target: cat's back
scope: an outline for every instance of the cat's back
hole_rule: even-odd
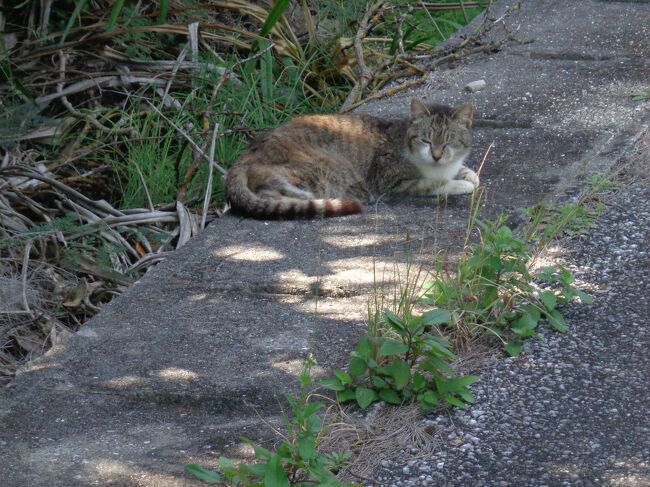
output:
[[[348,153],[357,154],[360,150],[371,151],[387,143],[387,133],[391,123],[375,117],[364,115],[331,114],[299,116],[282,125],[275,128],[253,141],[249,149],[257,151],[262,150],[267,151],[275,148],[283,150],[298,149],[321,149],[329,152]]]

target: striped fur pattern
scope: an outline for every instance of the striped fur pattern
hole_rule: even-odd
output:
[[[304,218],[341,216],[362,212],[362,201],[372,200],[384,195],[435,195],[471,193],[480,184],[476,173],[462,164],[471,151],[471,128],[473,109],[469,104],[454,108],[440,105],[426,106],[418,100],[412,100],[410,117],[389,120],[363,115],[312,115],[298,117],[254,140],[232,167],[226,177],[225,192],[232,211],[255,218]]]

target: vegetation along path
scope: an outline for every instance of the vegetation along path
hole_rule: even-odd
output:
[[[546,200],[580,198],[586,182],[613,169],[623,188],[593,230],[557,246],[547,259],[567,259],[582,286],[596,298],[592,307],[573,305],[566,311],[570,333],[562,335],[542,329],[545,341],[525,342],[523,356],[482,366],[481,381],[472,386],[477,403],[464,411],[443,412],[412,421],[439,442],[423,454],[416,441],[387,440],[377,468],[352,470],[368,485],[649,485],[648,376],[647,340],[648,206],[648,183],[640,180],[648,163],[648,100],[640,95],[650,84],[649,3],[534,0],[509,16],[507,24],[519,40],[491,53],[480,52],[443,70],[433,70],[417,88],[362,106],[363,111],[386,117],[406,113],[411,97],[451,104],[467,101],[476,105],[474,153],[468,164],[477,169],[482,161],[483,219],[509,214],[511,227],[524,226],[521,210]],[[465,244],[470,198],[460,196],[441,203],[426,199],[376,204],[360,215],[322,221],[248,221],[226,214],[151,271],[72,336],[62,340],[43,357],[22,368],[11,385],[0,392],[0,478],[6,486],[187,486],[202,485],[182,469],[189,462],[215,468],[219,455],[248,459],[252,451],[239,440],[240,434],[272,445],[274,434],[269,427],[282,425],[279,402],[285,392],[295,391],[303,360],[312,352],[319,364],[312,372],[322,376],[329,367],[343,367],[358,337],[365,332],[368,298],[375,284],[401,279],[407,253],[415,265],[429,265],[442,249],[452,263]],[[480,78],[486,81],[486,90],[470,93],[463,86]],[[514,2],[499,2],[492,19]]]

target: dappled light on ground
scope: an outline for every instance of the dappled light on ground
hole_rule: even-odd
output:
[[[212,254],[212,256],[225,258],[230,260],[256,262],[273,261],[285,258],[285,255],[273,248],[258,244],[243,244],[236,246],[225,247],[215,250]]]
[[[157,487],[163,485],[177,485],[179,480],[177,476],[158,472],[149,471],[124,462],[110,459],[99,459],[88,462],[87,467],[89,476],[102,482],[106,482],[115,485],[115,482],[118,478],[123,486],[152,487]],[[179,465],[179,475],[182,475],[181,468]]]
[[[189,301],[192,302],[201,301],[207,298],[207,294],[205,293],[201,293],[199,294],[193,295],[188,298]]]
[[[120,388],[136,386],[141,385],[148,383],[148,380],[142,377],[136,376],[128,375],[108,380],[104,383],[107,387],[114,388]]]
[[[645,88],[648,84],[635,81],[618,81],[598,86],[589,86],[584,91],[590,101],[587,105],[578,106],[573,110],[566,113],[559,121],[559,127],[574,130],[578,128],[585,129],[607,129],[611,127],[612,122],[619,121],[623,123],[629,116],[629,109],[623,104],[612,104],[610,100],[614,98],[625,99],[629,98],[631,93],[638,92]],[[559,97],[557,103],[566,103],[565,98]],[[639,116],[643,108],[639,105]]]
[[[157,373],[158,376],[164,379],[176,381],[191,381],[196,380],[199,378],[198,374],[192,371],[185,369],[175,367],[171,367],[166,369],[162,370]]]
[[[372,247],[379,244],[384,244],[392,241],[391,236],[385,235],[368,235],[360,236],[354,240],[350,239],[342,239],[336,236],[328,236],[326,235],[322,237],[323,243],[330,246],[345,249],[350,249],[362,247]]]

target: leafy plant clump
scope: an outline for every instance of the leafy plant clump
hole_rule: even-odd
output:
[[[351,453],[323,453],[318,450],[323,428],[318,412],[324,405],[320,402],[313,402],[308,394],[308,390],[312,383],[310,369],[316,362],[310,358],[305,361],[304,368],[299,377],[300,391],[298,397],[286,396],[293,414],[291,418],[285,417],[287,433],[285,438],[274,451],[264,448],[248,439],[242,438],[244,442],[252,447],[259,463],[238,465],[223,456],[219,460],[220,472],[214,472],[192,463],[186,466],[187,472],[208,483],[217,484],[228,481],[230,485],[252,487],[258,486],[269,487],[309,486],[332,487],[354,487],[358,485],[336,481],[335,472],[344,466]]]
[[[635,92],[630,93],[631,100],[643,102],[644,101],[650,100],[650,87],[646,88]]]
[[[467,253],[459,260],[457,273],[454,277],[441,273],[428,284],[428,289],[422,298],[423,302],[452,312],[453,318],[448,326],[457,339],[468,340],[486,332],[502,339],[508,353],[514,356],[520,354],[522,340],[538,336],[536,329],[544,318],[552,328],[562,333],[567,330],[563,315],[558,306],[577,297],[587,304],[591,302],[590,296],[573,286],[574,276],[563,266],[552,266],[533,271],[532,243],[516,236],[505,224],[504,217],[492,222],[476,222],[480,232],[480,242],[471,246]]]
[[[321,382],[323,386],[335,391],[339,402],[356,401],[359,406],[364,409],[377,400],[381,400],[391,404],[400,404],[405,401],[417,400],[423,410],[427,411],[442,403],[463,407],[475,400],[467,387],[479,379],[475,376],[457,377],[450,363],[456,356],[450,351],[448,342],[434,333],[434,327],[451,320],[451,313],[441,309],[434,309],[419,316],[407,315],[404,319],[385,309],[383,314],[384,319],[396,336],[395,338],[366,335],[359,342],[355,350],[351,354],[351,360],[346,372],[342,370],[335,371],[334,376]]]

